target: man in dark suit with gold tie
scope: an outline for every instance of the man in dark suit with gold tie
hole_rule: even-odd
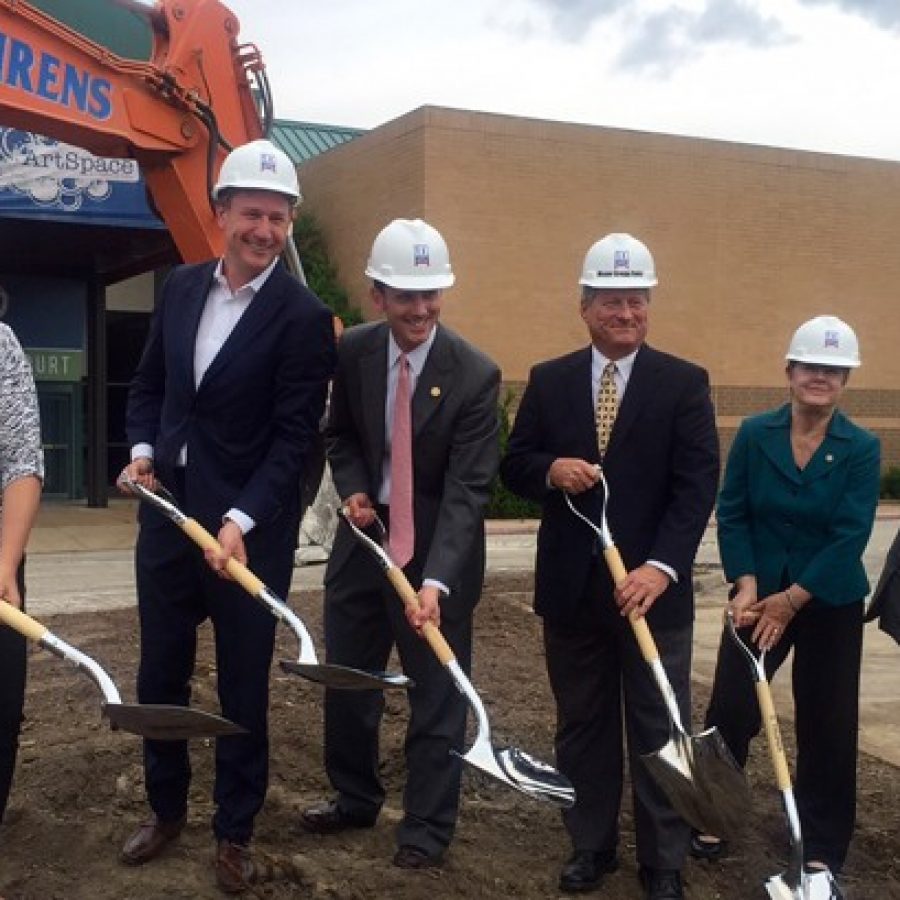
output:
[[[328,662],[371,670],[385,670],[392,645],[397,647],[404,671],[417,683],[409,695],[411,715],[404,746],[408,772],[394,864],[404,869],[439,866],[453,835],[457,814],[462,763],[450,751],[463,748],[467,705],[417,630],[429,619],[440,627],[465,671],[470,666],[473,612],[480,595],[484,569],[484,510],[498,462],[498,368],[485,355],[438,322],[445,289],[454,283],[447,245],[438,231],[423,221],[397,219],[375,238],[366,273],[373,281],[371,298],[386,320],[349,329],[342,336],[326,434],[328,457],[337,491],[354,525],[368,528],[377,513],[388,525],[389,552],[418,590],[421,614],[408,616],[378,566],[353,539],[346,523],[339,527],[325,577],[325,643]],[[325,700],[325,764],[336,797],[307,809],[300,820],[307,830],[324,834],[373,825],[386,796],[378,772],[378,731],[385,700],[380,692],[330,691]]]
[[[636,848],[640,878],[649,900],[675,900],[684,896],[680,876],[690,833],[647,773],[639,755],[657,750],[669,740],[669,721],[659,690],[638,648],[627,618],[633,612],[647,617],[685,722],[690,720],[690,673],[693,611],[692,562],[714,503],[719,469],[718,445],[707,374],[702,368],[646,345],[651,288],[657,284],[653,258],[645,245],[628,234],[610,234],[590,247],[582,276],[581,314],[592,345],[533,368],[515,422],[500,473],[511,490],[543,504],[536,563],[535,610],[543,619],[548,673],[557,704],[556,762],[576,787],[577,804],[562,815],[574,849],[560,876],[563,892],[592,891],[617,865],[618,819],[623,777],[623,712],[633,790]],[[593,533],[567,509],[562,491],[572,494],[583,513],[600,522],[597,464],[602,464],[610,489],[608,521],[629,573],[615,591]]]

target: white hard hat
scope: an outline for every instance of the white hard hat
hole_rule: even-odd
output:
[[[217,200],[222,192],[228,189],[242,189],[271,191],[287,196],[294,204],[301,199],[300,190],[295,166],[288,156],[270,141],[265,139],[259,139],[235,148],[229,153],[222,165],[217,182],[213,190],[213,198]]]
[[[821,315],[805,322],[797,329],[792,338],[785,358],[789,361],[845,368],[855,368],[860,366],[860,356],[857,336],[851,327],[839,318],[829,315]]]
[[[399,290],[432,290],[450,287],[456,280],[451,268],[448,247],[440,233],[421,219],[395,219],[375,237],[365,272],[365,276]]]
[[[584,286],[603,289],[640,288],[650,288],[658,285],[653,258],[647,247],[639,240],[626,233],[612,233],[597,241],[588,251],[585,257],[582,275],[579,283]]]

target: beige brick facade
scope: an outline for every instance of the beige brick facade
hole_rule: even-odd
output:
[[[896,298],[900,288],[900,165],[894,163],[427,107],[408,114],[306,163],[300,171],[307,206],[322,224],[343,283],[368,314],[367,282],[362,273],[373,236],[393,217],[422,217],[440,229],[449,243],[458,282],[445,300],[444,319],[498,360],[509,383],[523,382],[531,365],[587,342],[578,311],[578,275],[587,246],[609,231],[628,231],[644,240],[654,254],[660,278],[651,309],[651,344],[702,363],[710,372],[724,438],[743,417],[784,399],[783,354],[794,327],[814,314],[833,313],[847,320],[859,334],[864,365],[853,377],[845,406],[858,420],[883,436],[885,464],[900,465],[900,322]]]

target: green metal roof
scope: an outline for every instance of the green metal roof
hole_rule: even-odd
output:
[[[66,25],[117,54],[128,59],[146,61],[150,59],[153,47],[152,28],[145,18],[134,11],[124,9],[107,0],[30,0],[31,4]]]
[[[287,154],[295,164],[299,164],[326,151],[349,141],[365,132],[361,129],[304,122],[299,122],[283,119],[275,119],[272,124],[270,139]]]

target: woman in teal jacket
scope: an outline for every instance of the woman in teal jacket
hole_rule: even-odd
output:
[[[717,508],[719,547],[726,579],[733,584],[731,607],[737,625],[766,653],[766,672],[771,678],[793,647],[793,687],[797,749],[796,792],[808,867],[840,871],[846,857],[855,818],[859,678],[863,627],[863,601],[870,588],[861,559],[872,529],[879,491],[880,456],[878,439],[854,424],[836,408],[852,368],[859,366],[858,344],[852,328],[834,316],[820,316],[805,323],[795,332],[786,358],[790,403],[742,422],[731,448]],[[729,637],[722,637],[706,725],[717,726],[739,764],[746,762],[750,740],[760,731],[761,722],[753,685],[743,658]],[[691,848],[695,856],[713,858],[722,852],[721,841],[695,834]]]

